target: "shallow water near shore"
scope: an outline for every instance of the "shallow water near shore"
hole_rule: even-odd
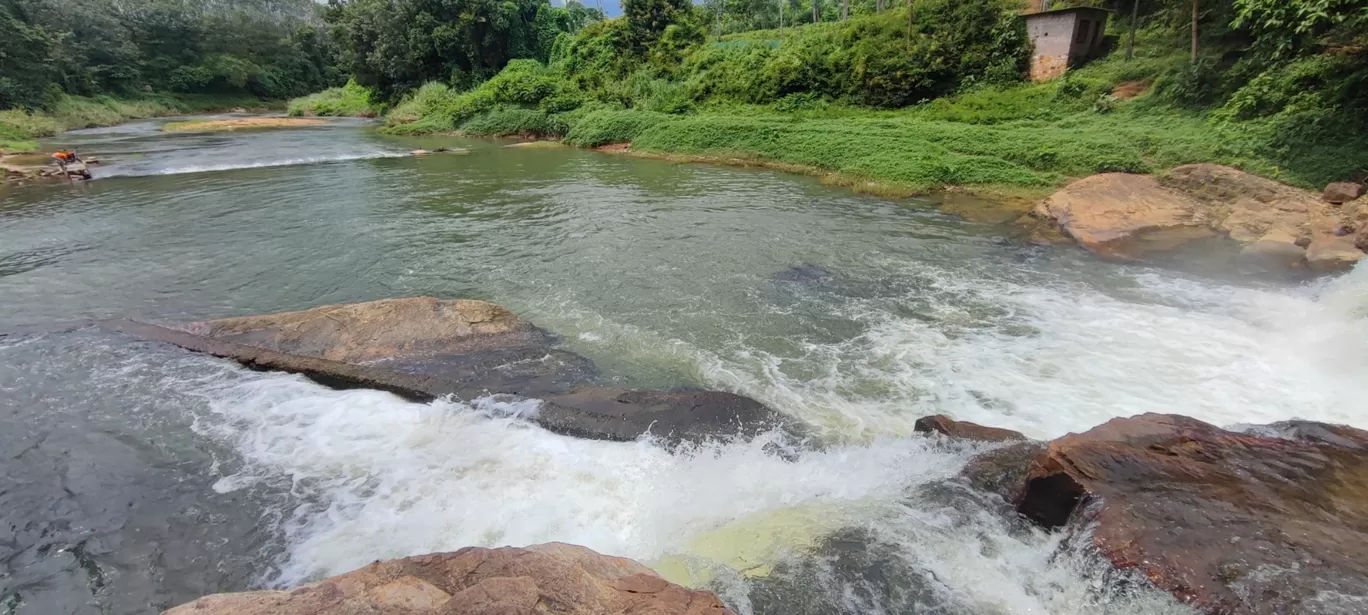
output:
[[[553,435],[518,418],[533,408],[487,399],[412,404],[378,391],[332,391],[296,376],[245,371],[234,364],[92,330],[0,336],[0,614],[148,613],[213,592],[300,583],[386,558],[469,546],[566,541],[641,560],[674,580],[714,589],[741,613],[1178,613],[1184,610],[1159,592],[1103,581],[1104,568],[1050,536],[1018,525],[951,479],[978,448],[949,448],[910,435],[916,417],[939,413],[1048,438],[1140,412],[1177,412],[1222,425],[1264,423],[1297,417],[1368,427],[1368,270],[1299,285],[1102,262],[1073,248],[1027,246],[1008,239],[1010,228],[947,217],[921,201],[883,201],[774,172],[631,159],[569,149],[504,148],[490,141],[381,138],[353,120],[316,128],[206,135],[159,133],[156,121],[68,134],[60,142],[106,160],[89,184],[0,188],[0,332],[25,325],[119,316],[162,322],[284,311],[325,304],[419,295],[494,300],[553,333],[622,387],[715,387],[752,396],[805,423],[824,446],[780,441],[780,435],[669,452],[653,442],[605,443]],[[468,147],[466,155],[405,156],[412,148]]]

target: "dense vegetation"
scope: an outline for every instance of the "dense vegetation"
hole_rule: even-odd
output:
[[[53,109],[65,95],[92,97],[101,95],[131,98],[150,92],[189,94],[246,95],[275,100],[296,96],[337,84],[342,74],[333,65],[332,54],[315,5],[308,0],[239,0],[229,3],[192,0],[169,2],[162,0],[88,0],[81,2],[61,2],[57,0],[0,0],[0,108]]]
[[[414,70],[429,64],[381,54],[397,77],[383,83],[353,67],[357,80],[390,106],[386,130],[403,133],[443,131],[556,138],[581,147],[631,142],[633,151],[784,163],[837,173],[847,181],[874,181],[918,191],[946,184],[1044,186],[1097,171],[1161,171],[1186,162],[1218,161],[1305,186],[1366,175],[1368,163],[1368,0],[1056,0],[1055,7],[1086,4],[1115,10],[1108,32],[1111,54],[1050,84],[1024,83],[1029,53],[1018,1],[1002,0],[827,1],[785,0],[783,29],[753,30],[778,25],[778,3],[717,0],[695,5],[679,0],[627,0],[622,18],[573,24],[537,53],[522,52],[497,75],[483,81],[462,63]],[[1140,15],[1133,59],[1127,59],[1132,8]]]
[[[345,82],[345,73],[336,67],[335,52],[317,6],[309,0],[237,0],[231,4],[206,0],[86,0],[78,3],[55,0],[0,0],[0,149],[27,150],[37,147],[31,139],[67,129],[110,124],[130,119],[201,110],[259,106],[261,100],[281,100]]]

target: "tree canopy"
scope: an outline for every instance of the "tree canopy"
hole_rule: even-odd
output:
[[[0,108],[42,108],[52,106],[61,95],[132,95],[149,90],[180,93],[219,93],[250,94],[265,98],[286,98],[333,85],[344,77],[334,66],[329,41],[316,7],[310,0],[240,0],[230,3],[201,0],[87,0],[78,3],[52,0],[0,0]]]

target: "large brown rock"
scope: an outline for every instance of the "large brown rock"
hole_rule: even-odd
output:
[[[103,322],[105,328],[237,361],[251,368],[301,373],[325,385],[341,388],[371,388],[389,391],[419,402],[447,396],[468,400],[491,395],[544,400],[539,409],[525,417],[555,432],[586,438],[625,441],[651,434],[670,443],[751,435],[792,424],[759,402],[736,394],[712,391],[641,391],[599,386],[596,373],[589,359],[554,347],[554,338],[500,306],[483,301],[438,299],[423,297],[327,306],[296,312],[206,321],[169,328],[129,321]]]
[[[1333,204],[1340,204],[1352,201],[1358,198],[1364,194],[1364,185],[1352,182],[1339,182],[1329,184],[1323,193],[1323,200]]]
[[[558,542],[522,548],[467,548],[459,551],[377,562],[361,569],[287,591],[261,591],[213,595],[165,611],[163,615],[546,615],[733,615],[713,594],[673,585],[644,566],[628,559],[601,555],[583,547]]]
[[[1210,236],[1212,232],[1194,218],[1198,203],[1187,195],[1165,188],[1152,176],[1115,173],[1107,173],[1079,180],[1060,190],[1036,207],[1035,216],[1055,221],[1066,234],[1087,249],[1100,254],[1128,258],[1141,256],[1149,252],[1166,250],[1190,238]]]
[[[1340,236],[1329,234],[1320,234],[1312,240],[1306,251],[1306,259],[1310,269],[1321,273],[1340,271],[1350,268],[1364,258],[1364,253],[1355,244],[1355,239],[1349,235]]]
[[[1280,262],[1291,268],[1303,267],[1294,246],[1306,246],[1313,238],[1336,233],[1345,228],[1360,229],[1364,226],[1353,221],[1361,212],[1350,204],[1337,208],[1323,201],[1318,195],[1215,163],[1178,166],[1162,178],[1138,175],[1104,174],[1083,179],[1068,185],[1037,206],[1032,215],[1052,222],[1086,249],[1105,255],[1124,258],[1139,258],[1171,250],[1196,239],[1220,235],[1248,245],[1240,259],[1241,264],[1265,268]]]
[[[190,333],[301,356],[313,356],[335,361],[360,362],[445,353],[459,354],[492,348],[545,344],[540,332],[505,308],[489,302],[474,300],[444,300],[427,297],[416,297],[326,306],[300,311],[197,322],[177,327]]]
[[[1083,434],[1072,434],[1054,441],[1034,463],[1017,507],[1023,515],[1047,526],[1066,526],[1075,531],[1091,530],[1090,541],[1118,567],[1138,570],[1157,586],[1212,614],[1359,613],[1368,600],[1368,432],[1348,427],[1305,422],[1276,425],[1249,433],[1231,432],[1187,417],[1152,414],[1114,420]]]

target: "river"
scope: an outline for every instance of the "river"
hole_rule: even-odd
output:
[[[417,405],[378,391],[332,391],[297,376],[247,371],[231,363],[89,329],[0,336],[0,615],[147,614],[209,593],[296,584],[387,558],[469,546],[566,541],[645,562],[675,580],[714,590],[742,614],[855,613],[1019,614],[1184,613],[1166,594],[1103,581],[1103,567],[1050,535],[1020,527],[987,507],[970,506],[952,478],[976,449],[938,447],[910,434],[916,417],[939,413],[1048,438],[1142,411],[1177,412],[1226,426],[1302,418],[1368,427],[1368,270],[1310,283],[1256,281],[1105,262],[1073,248],[1030,246],[1007,238],[1009,228],[948,217],[923,201],[884,201],[777,172],[667,163],[568,149],[507,148],[491,141],[377,136],[360,122],[339,120],[321,128],[205,135],[160,133],[158,120],[70,133],[55,142],[107,159],[90,184],[0,188],[0,328],[117,316],[165,322],[294,310],[325,304],[419,295],[494,300],[549,331],[623,387],[705,386],[748,394],[805,423],[824,445],[786,450],[778,435],[669,452],[652,442],[608,443],[557,436],[524,422],[492,400],[447,400]],[[411,158],[404,152],[443,145],[467,152]]]

